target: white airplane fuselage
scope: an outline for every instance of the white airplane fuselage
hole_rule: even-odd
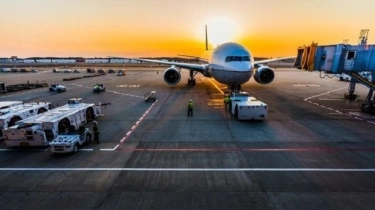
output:
[[[209,61],[208,70],[212,77],[219,82],[223,84],[230,85],[240,85],[249,81],[252,75],[253,71],[254,63],[254,59],[249,51],[243,46],[239,44],[233,43],[226,43],[219,46],[212,51],[212,55]]]

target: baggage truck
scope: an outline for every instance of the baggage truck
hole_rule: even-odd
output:
[[[0,138],[2,138],[3,134],[2,130],[8,127],[15,126],[16,122],[36,115],[47,111],[52,109],[53,107],[51,103],[49,102],[35,102],[33,103],[25,103],[17,105],[7,108],[1,109],[0,114]]]
[[[68,104],[65,105],[44,113],[36,115],[30,118],[16,122],[16,126],[9,127],[3,130],[4,139],[7,146],[48,146],[50,142],[56,138],[59,134],[63,134],[67,132],[69,127],[73,126],[77,128],[90,122],[101,115],[100,105],[82,103],[82,98],[73,98],[68,100]]]

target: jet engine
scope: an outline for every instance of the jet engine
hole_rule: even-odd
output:
[[[254,76],[255,81],[261,84],[268,84],[272,82],[274,78],[274,73],[272,69],[270,67],[266,66],[260,66],[260,67],[256,69]]]
[[[166,84],[167,83],[169,85],[175,85],[180,82],[181,77],[180,70],[173,66],[165,70],[164,73],[163,77]]]

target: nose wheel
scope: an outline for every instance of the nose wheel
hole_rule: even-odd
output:
[[[190,70],[190,78],[188,80],[188,85],[195,85],[196,84],[195,77],[194,79],[195,75],[199,72],[195,72],[192,70]]]
[[[230,85],[229,87],[232,93],[233,92],[237,92],[241,91],[241,85]]]

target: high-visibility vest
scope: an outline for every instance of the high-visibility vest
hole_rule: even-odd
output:
[[[188,106],[189,108],[193,108],[193,102],[189,102]]]

